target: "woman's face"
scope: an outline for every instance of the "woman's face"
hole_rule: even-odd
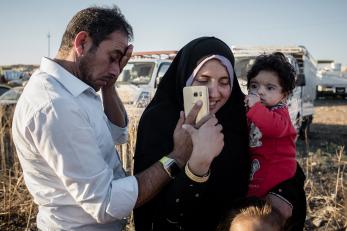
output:
[[[227,101],[231,94],[230,79],[227,71],[224,65],[221,64],[219,60],[211,59],[204,64],[198,72],[192,84],[194,86],[204,86],[208,87],[209,95],[209,103],[210,109],[209,107],[211,113],[216,113]]]

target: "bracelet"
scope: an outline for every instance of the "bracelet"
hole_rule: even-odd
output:
[[[209,178],[210,174],[210,170],[203,176],[198,176],[191,172],[190,168],[189,170],[188,161],[187,164],[185,166],[185,174],[186,174],[188,178],[195,182],[199,183],[203,183],[207,181]]]

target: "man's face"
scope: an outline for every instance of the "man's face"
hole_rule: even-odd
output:
[[[125,53],[128,46],[128,37],[118,30],[109,35],[108,39],[106,39],[100,43],[98,47],[92,47],[86,51],[86,54],[81,57],[78,68],[79,68],[79,78],[84,82],[90,86],[96,91],[100,90],[102,87],[109,86],[113,85],[117,79],[120,72],[120,61]]]

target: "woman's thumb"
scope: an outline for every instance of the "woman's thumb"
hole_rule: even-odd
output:
[[[182,127],[184,129],[192,136],[196,130],[194,127],[188,124],[183,124]]]

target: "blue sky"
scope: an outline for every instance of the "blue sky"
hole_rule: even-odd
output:
[[[188,42],[196,37],[208,35],[218,37],[230,45],[302,45],[306,46],[315,59],[332,59],[347,66],[347,1],[343,0],[215,0],[176,0],[172,1],[148,0],[144,1],[126,0],[113,1],[107,0],[98,1],[82,0],[29,0],[0,0],[0,34],[1,38],[0,47],[0,65],[15,64],[39,64],[41,57],[48,55],[48,43],[47,34],[51,33],[50,46],[50,56],[54,57],[59,47],[62,35],[68,22],[77,11],[92,5],[118,5],[129,22],[133,27],[135,37],[133,43],[136,51],[155,50],[174,50],[179,49]]]

